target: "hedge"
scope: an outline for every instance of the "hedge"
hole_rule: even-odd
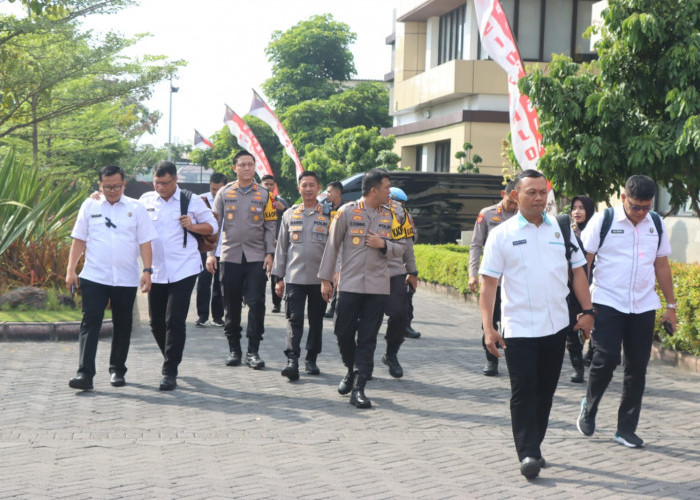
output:
[[[677,351],[687,352],[700,357],[700,265],[671,262],[677,306],[678,327],[674,335],[670,337],[657,321],[655,336],[665,347]],[[415,248],[416,262],[422,281],[454,287],[462,293],[471,293],[468,288],[468,271],[469,247],[452,244],[444,245],[428,245],[416,244]],[[657,291],[662,300],[663,307],[656,312],[659,320],[666,308],[663,296],[657,286]]]

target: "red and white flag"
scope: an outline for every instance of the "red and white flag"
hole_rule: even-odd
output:
[[[194,142],[194,148],[203,150],[212,149],[214,145],[210,141],[203,136],[195,129]]]
[[[512,143],[515,155],[522,169],[532,168],[536,169],[539,158],[544,154],[536,109],[528,96],[521,94],[517,85],[520,78],[525,75],[524,66],[505,13],[499,0],[475,0],[475,7],[482,44],[491,58],[505,70],[508,76],[509,104]]]
[[[272,110],[253,89],[253,98],[249,114],[260,119],[270,126],[277,136],[280,142],[284,148],[287,154],[295,162],[296,175],[297,179],[304,171],[293,144],[288,134],[283,126]]]
[[[255,160],[255,169],[256,173],[260,179],[265,175],[273,175],[272,170],[263,149],[258,140],[248,125],[244,122],[242,118],[238,115],[227,105],[224,119],[224,123],[228,126],[230,131],[236,138],[240,146],[252,154]]]
[[[509,109],[512,145],[514,153],[522,169],[537,169],[539,160],[545,153],[539,128],[539,121],[536,110],[529,97],[521,93],[518,87],[518,80],[525,75],[524,65],[505,13],[499,0],[475,0],[475,7],[482,45],[493,60],[506,71],[508,79],[509,103]],[[553,191],[549,189],[547,208],[548,213],[556,213],[556,207],[554,202]]]

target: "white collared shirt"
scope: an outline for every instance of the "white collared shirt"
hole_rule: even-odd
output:
[[[580,236],[587,253],[596,253],[591,292],[593,302],[611,307],[625,314],[638,314],[659,308],[661,304],[655,289],[655,272],[654,263],[657,257],[667,257],[672,253],[665,224],[661,221],[663,232],[659,246],[659,237],[652,219],[649,214],[635,226],[627,217],[622,206],[616,206],[614,210],[613,220],[602,246],[600,246],[600,235],[603,219],[603,213],[595,213]]]
[[[205,193],[201,193],[200,197],[206,197],[209,204],[209,208],[212,209],[214,205],[214,195],[213,197],[210,190]],[[220,232],[219,234],[218,243],[215,252],[215,256],[220,259],[221,252],[222,236]]]
[[[140,278],[140,272],[138,259],[141,244],[157,239],[157,233],[146,212],[145,208],[134,199],[122,195],[120,199],[113,206],[103,197],[97,200],[89,198],[81,205],[71,236],[86,242],[84,266],[79,276],[93,282],[111,286],[138,287]]]
[[[502,279],[501,292],[501,329],[505,338],[520,337],[532,338],[548,336],[558,332],[569,324],[569,315],[566,300],[568,293],[568,266],[566,258],[564,239],[556,219],[543,214],[544,221],[539,227],[529,222],[519,213],[495,227],[487,239],[479,274]],[[572,251],[571,260],[572,268],[582,267],[586,262],[581,250]],[[572,231],[572,244],[576,242]]]
[[[183,229],[179,221],[180,215],[180,201],[181,191],[178,185],[174,194],[165,202],[156,191],[144,193],[138,201],[145,206],[147,213],[157,230],[158,236],[152,243],[153,251],[153,268],[152,283],[173,283],[193,275],[199,274],[203,269],[196,239],[187,232],[187,244],[183,248]],[[192,195],[188,207],[187,215],[191,217],[193,224],[206,223],[210,224],[215,232],[219,229],[214,215],[198,195]]]

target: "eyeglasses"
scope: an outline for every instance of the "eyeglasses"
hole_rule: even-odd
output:
[[[155,181],[154,179],[154,185],[163,187],[168,185],[172,183],[176,178],[174,177],[167,181]]]
[[[105,223],[108,228],[114,228],[116,229],[117,227],[111,220],[110,218],[106,217],[105,218]]]
[[[123,188],[124,186],[123,184],[120,184],[116,185],[102,185],[102,189],[103,191],[116,192]]]
[[[632,202],[627,202],[629,203],[629,208],[631,211],[638,212],[647,212],[651,210],[651,205],[647,205],[643,206],[630,203]]]

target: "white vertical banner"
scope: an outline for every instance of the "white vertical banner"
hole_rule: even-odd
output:
[[[539,159],[544,155],[537,111],[529,97],[521,93],[518,87],[518,80],[525,75],[524,65],[505,13],[499,0],[474,0],[476,14],[482,45],[492,59],[507,73],[509,97],[509,109],[512,147],[517,160],[522,169],[537,169]],[[552,190],[550,188],[548,197],[547,208],[548,213],[557,213]]]

